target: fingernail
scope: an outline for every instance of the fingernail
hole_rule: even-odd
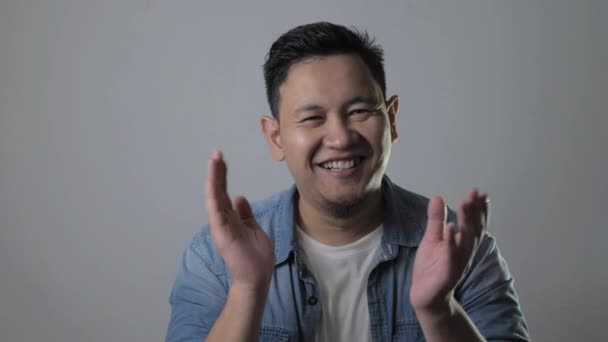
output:
[[[212,159],[222,159],[222,153],[219,149],[215,149],[214,153],[212,155]]]

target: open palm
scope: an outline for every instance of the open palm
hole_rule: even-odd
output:
[[[432,198],[428,207],[428,220],[425,234],[417,250],[414,264],[412,285],[410,295],[410,299],[413,306],[419,308],[432,308],[443,304],[450,300],[455,288],[471,261],[485,228],[485,218],[487,214],[487,194],[479,195],[476,190],[471,190],[466,199],[462,201],[458,209],[458,227],[453,223],[446,223],[446,209],[443,199],[438,196]]]
[[[216,152],[209,161],[206,188],[206,207],[211,229],[212,238],[219,253],[232,274],[233,283],[254,289],[266,287],[270,281],[274,267],[275,256],[271,240],[256,222],[250,205],[246,198],[239,196],[232,203],[227,192],[227,168],[220,152]]]

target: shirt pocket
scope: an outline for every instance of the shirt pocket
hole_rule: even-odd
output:
[[[288,330],[282,328],[266,326],[262,326],[260,332],[259,338],[259,342],[284,342],[291,341],[290,334]]]
[[[392,341],[397,342],[421,342],[426,341],[420,325],[417,320],[402,320],[396,322],[395,330],[392,337]]]

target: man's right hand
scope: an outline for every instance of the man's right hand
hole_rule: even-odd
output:
[[[220,151],[216,151],[208,162],[208,174],[206,186],[206,208],[211,230],[212,239],[220,255],[232,274],[232,288],[236,288],[257,293],[267,291],[273,273],[275,257],[272,242],[256,222],[250,205],[245,197],[239,196],[232,203],[227,192],[227,167]]]

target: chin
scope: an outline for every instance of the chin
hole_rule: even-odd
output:
[[[355,194],[347,194],[329,199],[324,199],[324,205],[325,209],[332,213],[333,216],[343,218],[351,216],[359,211],[365,205],[367,197],[365,194],[361,193]]]

